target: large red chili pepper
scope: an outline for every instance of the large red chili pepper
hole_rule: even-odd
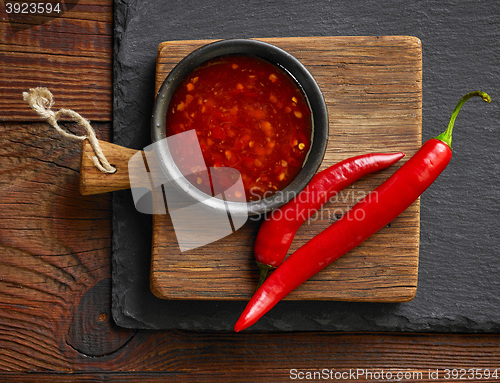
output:
[[[426,142],[415,155],[411,158],[388,179],[331,226],[306,243],[281,264],[260,287],[247,305],[234,327],[236,333],[252,325],[289,293],[325,267],[360,244],[403,212],[431,185],[448,164],[452,156],[451,143],[454,121],[462,105],[472,96],[480,96],[485,102],[491,102],[490,96],[483,92],[473,92],[466,95],[460,100],[452,114],[448,127],[444,133]]]
[[[386,168],[395,163],[403,157],[404,152],[386,154],[382,153],[370,153],[349,158],[329,167],[315,175],[307,186],[288,203],[268,214],[261,225],[254,246],[255,257],[261,272],[260,277],[260,284],[264,281],[269,271],[279,266],[285,258],[298,228],[325,204],[329,200],[342,190],[363,176]]]

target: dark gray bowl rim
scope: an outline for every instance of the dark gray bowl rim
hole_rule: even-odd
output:
[[[219,200],[202,192],[181,175],[168,151],[164,149],[157,152],[162,170],[172,178],[180,188],[197,201],[225,211],[229,208],[230,214],[253,215],[259,215],[275,209],[286,203],[299,193],[310,181],[322,163],[326,150],[329,134],[328,111],[323,95],[315,79],[300,61],[284,50],[271,44],[262,41],[250,39],[229,39],[216,41],[203,46],[193,51],[182,59],[170,72],[159,89],[154,105],[152,119],[152,142],[158,142],[166,137],[166,118],[169,102],[178,85],[189,73],[208,60],[225,55],[238,54],[252,55],[271,62],[287,72],[302,89],[311,110],[313,131],[312,144],[303,167],[300,172],[288,186],[268,197],[260,200],[245,203]]]

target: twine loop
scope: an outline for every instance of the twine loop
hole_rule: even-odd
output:
[[[38,115],[44,119],[64,137],[70,139],[82,141],[88,139],[91,146],[95,154],[91,159],[95,166],[103,173],[112,173],[116,172],[116,168],[109,164],[103,153],[93,129],[89,121],[73,110],[63,108],[55,112],[51,109],[54,104],[54,99],[52,94],[47,88],[41,87],[29,89],[29,92],[23,92],[23,98]],[[68,132],[62,129],[58,124],[58,120],[63,116],[68,117],[86,130],[87,135],[79,136]]]

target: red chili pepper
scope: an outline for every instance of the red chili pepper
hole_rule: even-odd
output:
[[[301,247],[276,269],[260,287],[247,305],[234,327],[236,333],[252,325],[289,293],[325,267],[360,244],[369,237],[392,221],[411,205],[435,180],[448,164],[452,155],[451,144],[452,132],[455,119],[462,105],[472,96],[480,96],[485,102],[491,102],[490,96],[483,92],[471,92],[460,100],[453,112],[447,130],[437,137],[427,141],[418,152],[382,184],[356,205],[339,220]]]
[[[400,160],[405,154],[400,152],[387,154],[380,153],[373,153],[352,157],[335,164],[315,175],[307,186],[288,203],[268,214],[261,225],[256,240],[254,248],[255,257],[261,272],[260,277],[260,285],[265,279],[269,271],[279,266],[285,258],[298,228],[327,202],[339,192],[363,176],[386,168]]]

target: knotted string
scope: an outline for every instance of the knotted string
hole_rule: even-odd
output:
[[[110,165],[103,153],[100,146],[94,130],[88,121],[76,112],[70,109],[61,109],[55,112],[51,109],[54,103],[54,99],[52,93],[46,88],[39,87],[29,90],[29,92],[23,92],[23,98],[35,112],[43,118],[65,138],[82,141],[88,139],[91,146],[95,154],[91,159],[95,166],[101,171],[105,173],[115,173],[117,169]],[[86,131],[87,135],[81,136],[75,135],[64,130],[59,126],[57,122],[63,116],[70,117],[72,121],[83,127]]]

